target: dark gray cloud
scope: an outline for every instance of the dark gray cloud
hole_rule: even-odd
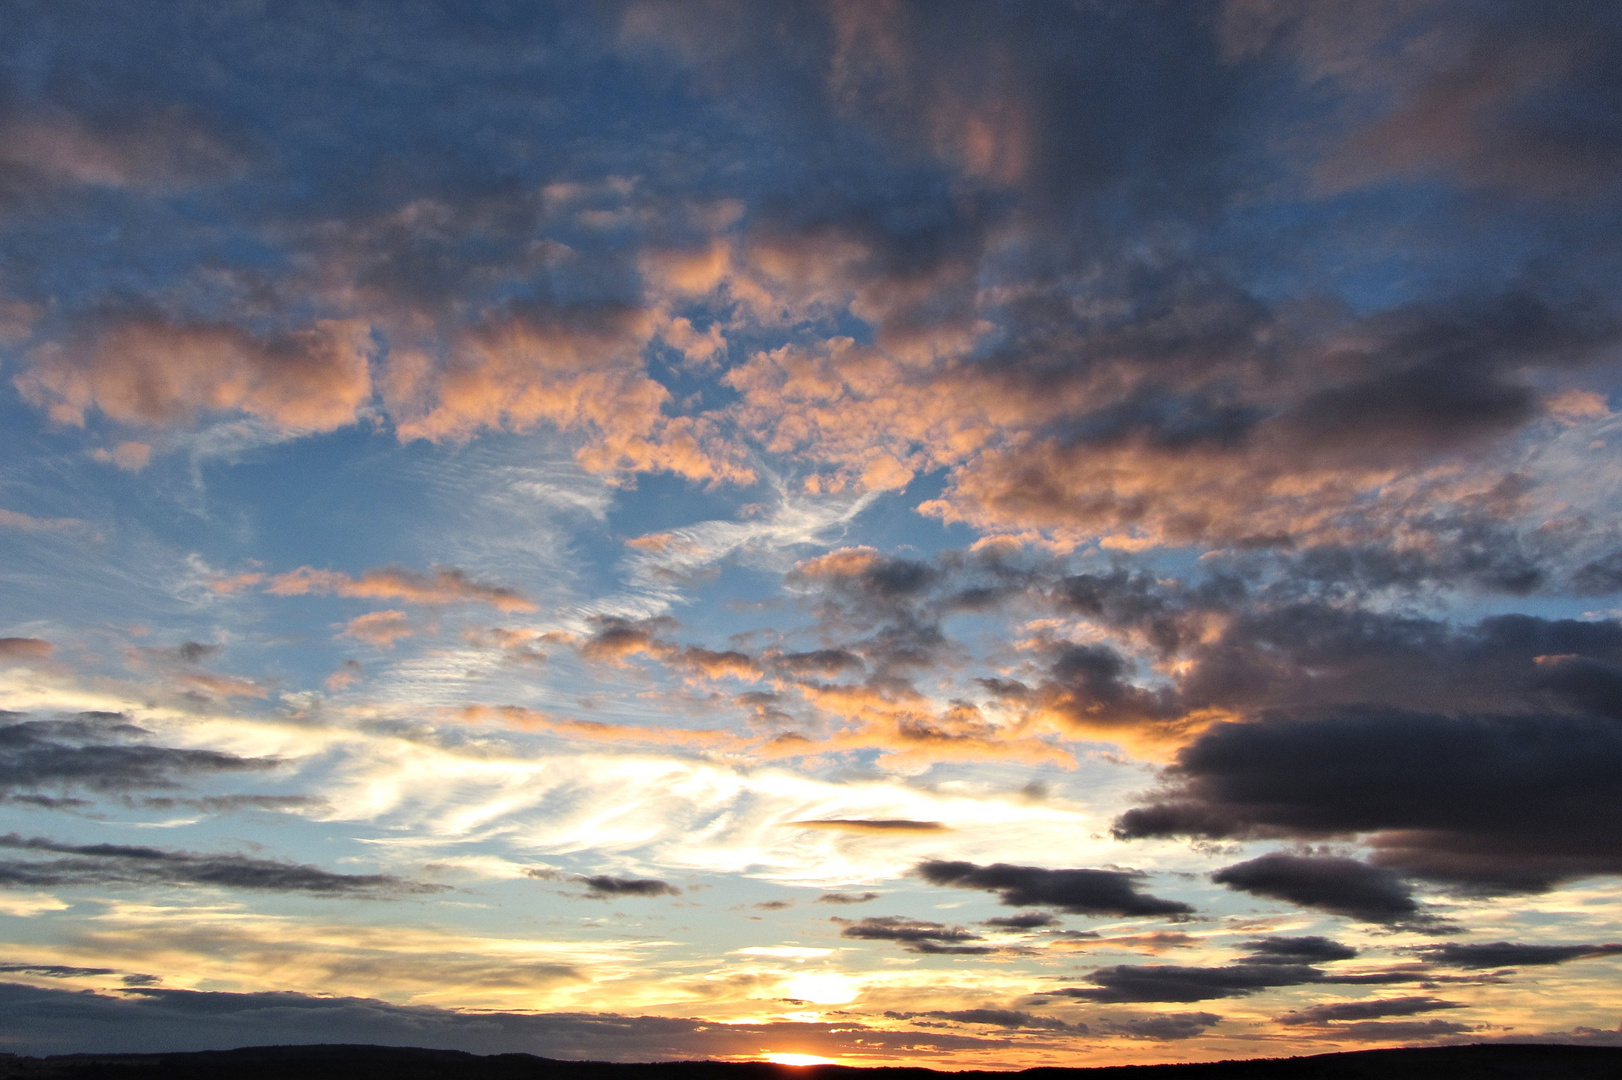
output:
[[[1446,966],[1477,969],[1562,964],[1573,960],[1622,954],[1622,943],[1553,945],[1500,942],[1489,943],[1448,942],[1426,947],[1419,951],[1428,962]]]
[[[1449,715],[1363,707],[1300,715],[1268,714],[1250,724],[1218,723],[1178,753],[1162,797],[1119,816],[1114,829],[1121,838],[1176,835],[1215,837],[1363,837],[1373,848],[1373,864],[1391,871],[1480,891],[1536,891],[1585,875],[1622,873],[1622,809],[1622,726],[1609,717],[1577,714]],[[1375,883],[1373,874],[1359,873],[1371,895],[1359,905],[1371,916],[1401,917],[1400,887]]]
[[[0,974],[24,974],[55,978],[72,978],[90,976],[117,974],[116,969],[82,967],[48,964],[0,963]]]
[[[1425,1021],[1362,1021],[1334,1025],[1328,1029],[1336,1039],[1356,1041],[1385,1042],[1415,1042],[1464,1034],[1481,1030],[1478,1026],[1437,1019]]]
[[[118,844],[65,844],[41,838],[26,838],[14,833],[0,836],[0,848],[69,856],[55,859],[0,859],[0,888],[201,886],[259,891],[304,893],[319,896],[383,897],[441,892],[447,887],[381,874],[362,875],[334,873],[312,866],[230,854],[201,854]]]
[[[826,892],[821,895],[813,902],[840,905],[850,905],[866,903],[879,898],[882,894],[870,891],[860,893]]]
[[[126,802],[144,809],[167,810],[178,808],[198,809],[211,813],[231,813],[243,810],[291,811],[318,808],[328,804],[322,796],[301,795],[239,794],[188,798],[161,796],[147,796],[127,798]]]
[[[1443,15],[1453,49],[1408,73],[1412,79],[1365,125],[1357,127],[1321,165],[1325,180],[1335,184],[1388,184],[1421,176],[1445,177],[1468,188],[1588,201],[1615,197],[1611,189],[1622,146],[1615,124],[1601,118],[1614,111],[1619,92],[1614,75],[1616,58],[1622,51],[1622,30],[1611,11],[1576,0],[1532,7],[1473,4],[1436,5],[1435,15]]]
[[[992,1026],[1015,1030],[1019,1029],[1088,1032],[1087,1024],[1072,1024],[1058,1018],[1041,1016],[1027,1012],[1014,1010],[980,1008],[975,1009],[910,1012],[887,1011],[884,1015],[893,1019],[905,1019],[924,1018],[951,1021],[959,1023]]]
[[[805,677],[814,676],[829,678],[851,671],[862,671],[864,664],[862,658],[851,651],[831,648],[804,652],[775,654],[768,657],[773,666],[794,675]]]
[[[1258,957],[1242,957],[1237,963],[1219,966],[1151,965],[1118,965],[1096,969],[1086,976],[1095,986],[1067,988],[1054,992],[1062,996],[1107,1003],[1130,1002],[1185,1002],[1245,996],[1272,988],[1306,985],[1363,985],[1432,984],[1449,981],[1478,981],[1461,977],[1454,980],[1414,966],[1353,974],[1326,973],[1312,961],[1282,962],[1278,956]]]
[[[1385,705],[1412,711],[1503,713],[1588,710],[1589,702],[1564,696],[1549,682],[1555,667],[1570,660],[1616,664],[1622,660],[1622,625],[1608,620],[1553,620],[1521,615],[1498,616],[1461,628],[1441,620],[1383,613],[1317,601],[1247,606],[1226,628],[1219,639],[1191,651],[1192,668],[1179,687],[1184,708],[1225,707],[1255,715],[1270,709],[1302,714],[1309,707]]]
[[[586,886],[592,896],[605,898],[625,896],[640,897],[653,897],[669,895],[680,895],[680,889],[663,880],[647,878],[622,878],[605,875],[577,876],[575,881]]]
[[[1571,577],[1569,586],[1577,595],[1600,596],[1622,592],[1622,551],[1616,551],[1576,568]]]
[[[964,944],[982,940],[981,936],[963,927],[898,916],[865,917],[855,921],[834,917],[830,920],[840,926],[842,937],[864,940],[896,941],[902,943],[908,951],[932,954],[959,955],[983,955],[995,951],[992,947]]]
[[[1442,1000],[1427,996],[1409,996],[1404,997],[1321,1004],[1286,1014],[1277,1018],[1278,1022],[1288,1026],[1332,1024],[1343,1021],[1360,1021],[1393,1016],[1410,1016],[1428,1012],[1466,1007],[1461,1003]]]
[[[1111,1019],[1105,1027],[1109,1032],[1133,1038],[1160,1041],[1175,1041],[1195,1037],[1221,1022],[1223,1018],[1215,1014],[1203,1012],[1165,1013],[1126,1019]]]
[[[1149,1002],[1189,1002],[1245,996],[1267,989],[1315,983],[1323,980],[1323,973],[1314,967],[1288,964],[1238,964],[1219,967],[1167,965],[1119,965],[1096,969],[1087,976],[1094,987],[1068,988],[1059,992],[1065,996],[1104,1003]]]
[[[1245,942],[1245,947],[1251,951],[1243,960],[1248,963],[1316,964],[1354,958],[1359,952],[1354,948],[1321,936],[1292,937],[1270,936]]]
[[[981,925],[1001,929],[1020,930],[1040,928],[1059,925],[1062,921],[1049,913],[1041,911],[1025,911],[1012,916],[994,917],[984,921]]]
[[[1139,891],[1142,873],[1088,869],[1052,869],[999,863],[983,866],[966,862],[933,860],[918,864],[916,871],[929,883],[942,886],[999,892],[1000,902],[1010,906],[1050,905],[1072,914],[1141,916],[1174,916],[1190,914],[1194,909],[1186,903],[1162,899]]]
[[[1220,966],[1164,965],[1117,965],[1097,968],[1086,976],[1093,986],[1068,988],[1057,992],[1064,996],[1104,1003],[1143,1002],[1186,1002],[1246,996],[1273,988],[1306,985],[1379,985],[1433,981],[1434,975],[1422,969],[1413,968],[1345,974],[1324,970],[1322,965],[1356,957],[1357,950],[1321,936],[1297,937],[1272,936],[1244,942],[1250,952],[1231,964]]]
[[[1133,681],[1134,667],[1116,650],[1108,646],[1065,643],[1050,648],[1045,679],[1030,691],[1033,698],[1044,708],[1091,729],[1106,731],[1113,727],[1149,727],[1178,720],[1182,712],[1175,691],[1168,687],[1146,689]]]
[[[787,824],[796,826],[833,829],[839,831],[885,833],[910,832],[935,832],[946,831],[947,827],[942,822],[907,819],[864,819],[842,818],[838,819],[810,819],[793,821]]]
[[[246,758],[219,751],[152,745],[146,742],[152,733],[120,714],[86,713],[64,718],[35,719],[12,713],[0,715],[0,795],[38,794],[40,788],[79,788],[98,793],[116,793],[144,789],[178,787],[186,779],[212,775],[269,771],[284,764],[280,758]]]
[[[1396,873],[1349,858],[1326,856],[1301,856],[1275,852],[1212,872],[1210,880],[1236,890],[1375,923],[1394,924],[1425,921],[1420,917],[1420,904],[1414,899],[1411,887]]]

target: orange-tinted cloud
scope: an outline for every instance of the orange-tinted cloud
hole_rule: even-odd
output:
[[[405,613],[397,610],[384,610],[365,614],[351,619],[345,626],[342,635],[360,640],[379,648],[392,648],[394,642],[402,638],[412,636],[414,632]]]
[[[536,647],[536,643],[548,638],[544,632],[529,630],[519,630],[497,627],[492,628],[467,630],[464,635],[469,645],[475,648],[486,649],[493,648],[501,650],[507,660],[516,662],[536,664],[548,662],[548,655]]]
[[[251,697],[263,699],[269,697],[269,691],[263,686],[252,680],[240,677],[191,670],[179,673],[175,677],[177,683],[190,691],[212,697]]]
[[[535,611],[537,606],[512,588],[474,580],[457,568],[439,567],[428,574],[397,568],[372,569],[355,578],[338,571],[318,570],[306,566],[271,578],[265,592],[279,596],[332,594],[347,597],[402,600],[413,603],[437,605],[460,603],[485,603],[503,611]]]
[[[54,651],[54,645],[46,640],[24,637],[0,637],[0,662],[35,663],[48,660]]]
[[[539,309],[506,314],[463,334],[452,343],[450,360],[441,366],[429,360],[426,352],[403,349],[391,354],[381,389],[400,438],[463,441],[484,430],[528,431],[542,424],[584,438],[577,458],[586,469],[599,473],[665,471],[704,481],[748,481],[754,474],[736,462],[711,421],[664,414],[671,394],[647,374],[640,353],[655,331],[651,313],[630,305],[575,311]]]
[[[44,344],[28,353],[25,369],[14,381],[20,393],[57,423],[83,426],[91,409],[122,423],[151,426],[184,424],[203,413],[238,409],[280,430],[292,432],[327,431],[354,422],[371,396],[368,327],[356,321],[325,320],[303,329],[258,336],[231,324],[179,323],[155,315],[114,320],[67,341]]]
[[[677,651],[668,658],[668,662],[677,668],[710,680],[728,677],[750,682],[762,679],[763,673],[758,663],[751,656],[735,650],[717,651],[699,647],[687,647]]]
[[[544,713],[517,706],[493,706],[473,705],[454,711],[453,718],[466,723],[482,723],[495,722],[527,730],[541,731],[587,742],[616,744],[623,743],[686,747],[697,749],[733,750],[742,748],[746,743],[730,732],[707,729],[691,729],[607,723],[569,718],[554,718]]]
[[[352,659],[346,659],[339,668],[326,678],[324,682],[329,691],[335,693],[340,691],[360,680],[364,673],[362,666],[356,661]]]
[[[212,579],[209,583],[209,587],[213,592],[224,595],[242,591],[260,584],[267,579],[267,575],[261,572],[251,571]]]

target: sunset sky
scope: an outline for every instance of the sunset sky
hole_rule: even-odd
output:
[[[1537,1039],[1622,1044],[1622,417],[1622,5],[1605,0],[806,0],[323,2],[11,0],[0,7],[0,786],[0,1052],[182,1050],[299,1042],[385,1043],[615,1060],[786,1055],[955,1069],[1251,1057],[1436,1042]]]

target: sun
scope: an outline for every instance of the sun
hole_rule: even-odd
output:
[[[768,1053],[764,1058],[771,1063],[783,1065],[796,1066],[831,1065],[836,1063],[833,1059],[815,1055],[795,1053]]]

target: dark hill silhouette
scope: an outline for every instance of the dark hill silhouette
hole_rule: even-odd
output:
[[[761,1063],[728,1063],[705,1061],[626,1064],[553,1060],[521,1054],[480,1056],[459,1051],[352,1045],[305,1045],[167,1054],[82,1054],[35,1058],[0,1054],[0,1080],[497,1080],[790,1080],[933,1080],[942,1074],[925,1068],[792,1067]],[[1622,1079],[1622,1048],[1531,1044],[1483,1044],[1460,1046],[1374,1050],[1303,1057],[1188,1064],[1070,1068],[1047,1067],[1007,1073],[960,1072],[959,1077],[1018,1077],[1028,1080],[1414,1080],[1614,1080]]]

